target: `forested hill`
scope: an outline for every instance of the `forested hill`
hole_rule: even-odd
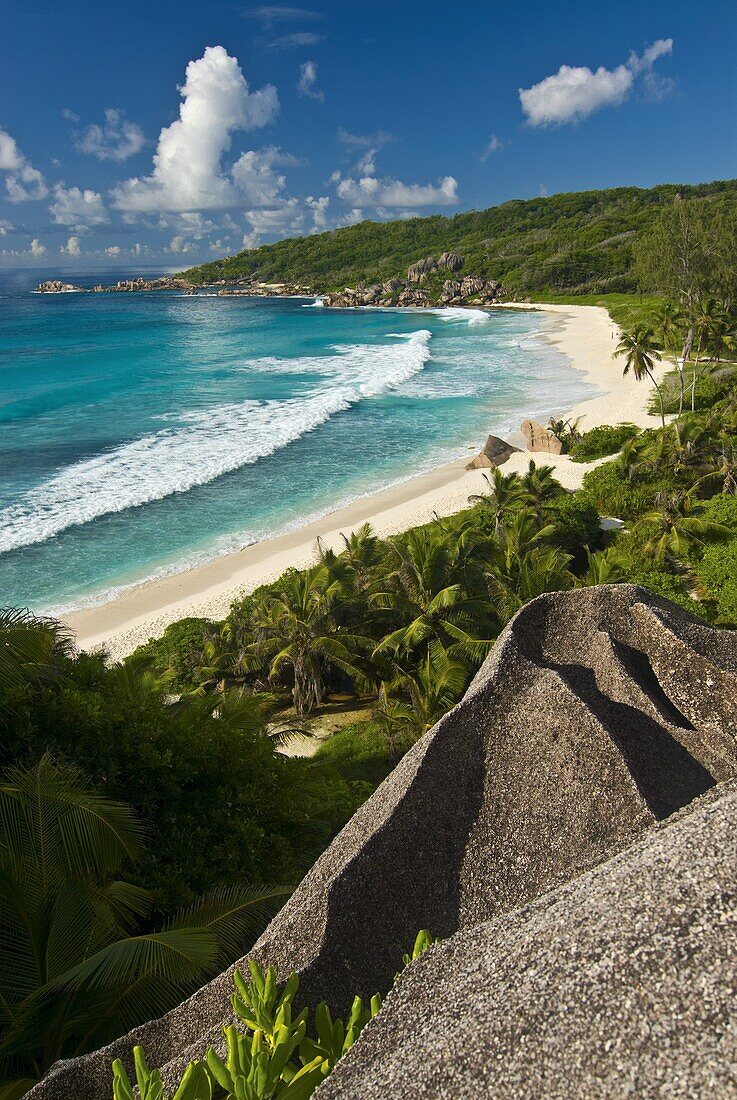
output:
[[[188,270],[184,275],[196,284],[224,279],[253,279],[264,282],[305,284],[320,292],[405,276],[409,264],[425,256],[453,249],[465,258],[465,272],[501,282],[519,296],[542,290],[576,293],[634,290],[632,245],[639,232],[649,227],[660,209],[673,202],[677,195],[697,199],[726,211],[737,212],[737,179],[693,186],[663,185],[647,190],[632,187],[564,194],[510,202],[482,211],[472,211],[451,217],[435,216],[380,223],[369,221],[316,235],[278,241]]]

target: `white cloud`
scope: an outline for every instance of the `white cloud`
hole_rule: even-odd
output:
[[[193,247],[192,243],[186,240],[184,236],[180,235],[175,235],[171,240],[169,245],[165,249],[167,252],[176,254],[192,252]]]
[[[662,83],[660,78],[652,72],[652,67],[659,58],[672,53],[673,39],[659,39],[639,56],[633,52],[627,62],[611,70],[601,67],[594,71],[585,66],[575,67],[564,65],[554,74],[527,89],[518,89],[523,112],[532,126],[557,125],[581,121],[600,109],[621,104],[630,96],[639,78],[646,92]],[[671,88],[673,82],[666,82]]]
[[[458,201],[456,178],[449,176],[441,178],[437,186],[430,185],[410,184],[391,178],[378,178],[373,175],[367,175],[357,179],[347,178],[340,181],[337,186],[337,193],[342,200],[354,208],[361,209],[368,207],[414,208],[430,206],[455,205]]]
[[[113,245],[105,248],[104,251],[107,256],[114,257],[119,256],[121,252],[121,249],[119,245]],[[135,246],[138,250],[140,253],[140,246]]]
[[[181,93],[180,118],[160,132],[152,174],[147,177],[129,179],[113,191],[113,204],[116,209],[130,212],[187,211],[233,207],[239,202],[238,189],[221,168],[222,157],[230,148],[232,131],[262,128],[276,117],[279,106],[276,88],[269,84],[257,92],[251,92],[236,58],[229,56],[222,46],[206,47],[202,58],[189,62]]]
[[[313,233],[328,228],[328,208],[330,200],[328,196],[317,197],[307,196],[305,200],[305,204],[312,215],[313,221]]]
[[[487,143],[481,156],[482,162],[486,161],[490,155],[503,149],[506,148],[509,143],[501,140],[496,134],[492,134]]]
[[[121,162],[138,153],[145,145],[145,137],[140,125],[126,119],[124,111],[108,107],[104,113],[104,121],[102,125],[92,124],[80,134],[75,135],[75,143],[77,150],[101,160]],[[71,116],[71,112],[66,112],[67,117]],[[78,121],[75,115],[73,121]]]
[[[299,163],[297,159],[275,147],[267,147],[259,151],[249,151],[243,154],[233,166],[231,174],[234,182],[246,204],[251,207],[269,207],[281,202],[286,183],[285,176],[274,173],[274,168],[284,166],[293,166]]]
[[[42,199],[49,193],[45,180],[41,172],[34,168],[20,151],[14,138],[0,127],[0,171],[7,173],[5,179],[8,201],[17,202]]]
[[[78,187],[67,188],[60,183],[54,186],[54,201],[49,208],[54,222],[59,225],[78,226],[83,227],[104,224],[109,220],[101,194],[89,189],[82,190]]]
[[[312,61],[306,61],[300,65],[298,85],[297,86],[299,93],[303,96],[322,102],[324,99],[324,93],[316,87],[317,77],[317,64]]]
[[[395,136],[390,133],[380,130],[372,134],[365,135],[353,134],[340,127],[337,132],[339,141],[344,144],[350,147],[361,148],[373,148],[378,150],[388,144],[397,140]]]
[[[10,222],[6,220],[0,219],[0,236],[4,236],[9,233],[14,231],[14,226]]]
[[[31,255],[35,257],[39,257],[46,253],[46,248],[37,237],[31,240],[30,249]]]
[[[72,235],[68,239],[66,245],[62,245],[60,248],[60,252],[64,253],[70,256],[77,257],[81,255],[80,242],[77,236]]]
[[[278,51],[308,47],[316,45],[326,37],[322,34],[305,31],[289,33],[281,36],[268,43],[268,48]]]

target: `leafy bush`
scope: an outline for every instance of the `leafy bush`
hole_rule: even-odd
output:
[[[640,430],[636,425],[629,423],[623,423],[615,426],[607,425],[597,426],[584,434],[571,448],[569,453],[575,462],[586,462],[618,453],[626,441],[636,436]]]
[[[583,483],[583,493],[601,515],[618,517],[624,519],[631,519],[652,507],[657,488],[650,483],[633,483],[627,479],[617,462],[609,462],[586,472]]]
[[[717,618],[721,623],[733,626],[737,625],[737,537],[725,544],[717,541],[706,547],[700,560],[695,567],[695,571],[707,594],[716,601]],[[735,498],[729,498],[736,504]]]
[[[737,529],[737,497],[724,494],[718,494],[704,503],[704,518],[712,522]]]
[[[551,537],[551,541],[568,553],[574,555],[586,546],[594,548],[600,539],[600,517],[596,507],[587,499],[579,494],[567,494],[551,502],[549,509],[549,520],[555,524],[556,531]]]
[[[169,685],[172,691],[181,691],[190,690],[197,686],[195,675],[197,668],[202,665],[205,645],[208,639],[217,632],[217,625],[208,619],[192,617],[188,617],[169,625],[160,638],[150,640],[136,650],[133,659],[149,659],[152,667],[158,675],[171,674]]]

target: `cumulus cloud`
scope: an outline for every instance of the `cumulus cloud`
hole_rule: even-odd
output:
[[[407,184],[399,180],[390,178],[378,178],[372,174],[356,178],[344,178],[337,184],[337,193],[341,199],[355,209],[363,209],[369,207],[404,208],[417,208],[431,206],[453,205],[458,202],[457,181],[452,175],[441,178],[436,186],[431,185]]]
[[[73,257],[79,257],[81,253],[79,238],[73,235],[68,238],[66,245],[62,245],[59,251]]]
[[[46,253],[46,247],[42,244],[38,238],[32,238],[30,245],[30,252],[32,256],[39,257]]]
[[[55,185],[53,193],[54,200],[49,208],[53,221],[57,224],[61,225],[85,227],[107,223],[109,219],[101,194],[90,189],[83,190],[78,187],[67,188],[60,183]]]
[[[229,56],[222,46],[206,47],[202,58],[189,62],[181,91],[180,117],[160,133],[151,176],[128,179],[113,191],[113,204],[116,209],[129,212],[180,211],[225,208],[237,205],[241,200],[235,182],[222,170],[222,157],[230,149],[232,132],[240,130],[252,130],[265,126],[275,118],[279,108],[276,88],[270,85],[252,93],[236,58]]]
[[[91,124],[84,131],[75,134],[75,146],[81,152],[101,160],[121,162],[136,154],[144,147],[146,139],[140,125],[125,118],[125,112],[119,109],[109,108],[104,111],[104,122],[100,124]],[[71,112],[65,112],[66,117],[79,121]]]
[[[48,192],[45,180],[41,172],[34,168],[20,151],[14,138],[0,127],[0,172],[5,172],[5,183],[8,200],[14,203],[31,200],[39,200],[45,198]]]
[[[0,219],[0,236],[4,236],[9,233],[14,232],[14,226],[10,222],[6,220]]]
[[[322,102],[324,99],[324,93],[316,87],[317,77],[317,64],[312,61],[307,61],[300,65],[298,85],[297,86],[300,95]]]
[[[300,163],[296,158],[275,147],[267,147],[258,151],[249,151],[243,154],[233,166],[231,174],[243,202],[250,207],[266,207],[273,206],[283,201],[283,194],[286,184],[285,175],[274,173],[275,167],[294,166]]]
[[[313,220],[312,232],[318,232],[328,227],[328,208],[330,200],[328,196],[315,197],[311,196],[307,196],[305,200],[305,204],[312,216]]]
[[[527,89],[518,89],[523,112],[531,126],[546,126],[577,122],[606,107],[619,105],[629,98],[639,80],[645,92],[659,86],[662,80],[653,71],[653,65],[658,59],[672,53],[673,39],[659,39],[639,55],[632,53],[628,61],[611,70],[600,66],[595,72],[584,66],[576,67],[562,65],[556,74],[551,75]]]
[[[121,249],[119,245],[113,245],[105,248],[104,251],[107,256],[114,257],[119,256],[121,252]],[[140,253],[140,245],[136,245],[133,251],[135,252],[135,249],[138,249],[138,253]]]

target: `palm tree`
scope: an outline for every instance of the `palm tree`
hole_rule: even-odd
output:
[[[654,376],[655,361],[661,361],[661,355],[654,341],[652,329],[643,327],[639,327],[632,333],[623,332],[614,354],[618,356],[625,356],[625,364],[623,375],[627,375],[631,370],[638,382],[647,376],[657,392],[662,424],[665,428],[665,412],[662,391]]]
[[[592,552],[587,546],[586,550],[588,567],[586,574],[576,582],[576,587],[583,587],[615,583],[625,580],[627,576],[627,565],[622,555],[613,545],[602,551]]]
[[[567,567],[572,558],[556,547],[537,544],[520,556],[507,557],[505,569],[497,569],[487,573],[487,583],[492,600],[503,622],[507,623],[525,603],[546,592],[570,589],[576,580]]]
[[[534,460],[530,460],[528,470],[521,480],[520,499],[532,509],[537,517],[539,523],[543,522],[546,509],[553,500],[561,496],[564,491],[561,485],[554,477],[554,468],[550,466],[537,466]]]
[[[495,535],[498,537],[505,520],[519,502],[522,486],[520,477],[515,471],[505,475],[499,467],[494,467],[491,475],[482,474],[489,487],[489,493],[471,495],[468,499],[469,503],[487,508],[493,513],[495,527]]]
[[[373,604],[400,617],[404,623],[385,637],[375,648],[374,655],[412,651],[432,640],[446,641],[450,632],[448,626],[473,630],[489,616],[490,609],[486,601],[469,598],[462,583],[465,559],[458,556],[457,540],[441,530],[422,529],[410,531],[405,537],[389,539],[388,544],[397,564],[388,577],[385,590],[374,593],[371,598]]]
[[[702,518],[703,506],[694,503],[688,493],[667,493],[658,494],[657,503],[658,507],[644,514],[637,523],[637,527],[650,533],[643,549],[659,563],[669,560],[679,564],[690,549],[703,547],[705,538],[728,537],[734,534],[727,526]]]
[[[335,612],[344,590],[340,582],[331,579],[325,566],[319,563],[304,571],[284,574],[278,595],[267,595],[253,613],[254,640],[243,648],[240,660],[242,671],[249,672],[265,668],[270,680],[275,681],[287,667],[291,670],[293,678],[292,696],[296,713],[300,718],[311,712],[324,699],[326,670],[332,665],[354,676],[362,675],[356,660],[361,651],[371,645],[369,639],[345,633],[336,625]]]
[[[56,675],[64,659],[70,657],[74,651],[71,636],[63,625],[55,620],[37,616],[24,609],[0,609],[0,721],[10,717],[15,710],[14,695],[30,682],[48,679]]]
[[[396,676],[391,688],[383,684],[380,696],[379,717],[387,732],[391,745],[396,738],[416,740],[430,729],[463,696],[470,674],[465,666],[452,658],[438,640],[432,640],[429,644],[427,654],[416,666],[396,665]],[[408,701],[390,698],[389,690],[400,691],[408,697]]]
[[[163,1014],[206,979],[244,952],[261,929],[273,899],[286,893],[283,888],[224,887],[170,918],[159,931],[139,930],[153,905],[148,892],[119,878],[123,864],[138,857],[144,837],[143,826],[129,806],[108,799],[89,789],[75,766],[61,766],[45,755],[32,770],[12,769],[0,787],[0,1075],[6,1096],[21,1096],[59,1057],[70,1057],[98,1047],[140,1023]]]

